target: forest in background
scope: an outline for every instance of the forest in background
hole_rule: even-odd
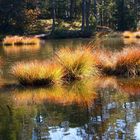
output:
[[[84,33],[90,32],[97,31],[97,27],[106,27],[116,31],[132,30],[136,30],[140,25],[138,25],[140,18],[140,0],[0,0],[0,34],[26,34],[24,35],[33,34],[45,33],[49,31],[52,33],[59,30],[61,34],[61,32],[65,30],[73,30],[73,31],[77,30]]]

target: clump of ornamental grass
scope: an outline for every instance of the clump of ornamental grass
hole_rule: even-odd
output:
[[[112,74],[114,72],[115,64],[114,66],[115,60],[115,58],[112,52],[111,51],[103,50],[97,49],[99,50],[94,50],[93,53],[93,57],[95,64],[95,65],[98,69],[100,72],[100,74]]]
[[[134,32],[133,35],[135,38],[140,39],[140,31],[136,31],[138,32]]]
[[[74,80],[79,79],[90,76],[97,73],[97,69],[95,68],[95,64],[93,60],[93,56],[92,51],[88,48],[82,48],[73,50],[69,48],[64,48],[60,50],[56,53],[56,59],[61,65],[64,69],[64,76],[63,78],[67,81],[72,81]]]
[[[125,48],[114,57],[116,57],[115,70],[115,74],[119,75],[130,76],[135,76],[140,74],[140,49],[138,47],[135,47],[131,48]]]
[[[106,75],[114,75],[127,77],[140,75],[140,49],[137,47],[126,47],[128,48],[124,48],[122,51],[118,52],[114,52],[102,50],[97,50],[93,51],[94,61],[96,65],[95,65],[99,70],[101,74]]]
[[[123,37],[125,38],[129,38],[133,36],[133,33],[129,31],[125,31],[124,33],[123,31]]]
[[[20,62],[12,66],[11,72],[18,80],[22,85],[30,85],[34,86],[47,85],[51,85],[59,83],[61,83],[61,79],[63,75],[63,70],[61,66],[55,63],[49,61],[49,62],[32,61],[28,62]]]
[[[16,45],[36,45],[40,44],[40,39],[35,37],[31,37],[19,36],[6,36],[3,41],[3,45],[7,46]]]

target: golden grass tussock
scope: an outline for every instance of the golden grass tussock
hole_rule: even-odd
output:
[[[59,50],[54,57],[55,62],[49,61],[45,61],[41,62],[41,61],[20,62],[12,66],[12,74],[18,79],[21,84],[28,85],[49,85],[62,82],[63,79],[65,83],[70,82],[77,80],[80,80],[87,77],[91,77],[99,74],[102,75],[109,75],[124,76],[128,77],[132,76],[136,76],[140,75],[140,49],[137,47],[128,47],[121,50],[123,51],[117,52],[113,52],[104,50],[96,49],[92,50],[88,48],[81,48],[75,49],[73,50],[68,48],[64,48]]]
[[[107,74],[105,73],[112,74],[113,70],[115,69],[115,65],[114,65],[116,61],[116,57],[114,57],[114,55],[111,51],[103,50],[98,49],[98,50],[93,51],[93,56],[95,63],[95,65],[99,70],[102,74]]]
[[[11,45],[9,46],[14,45],[39,45],[40,43],[40,39],[35,37],[31,37],[19,36],[6,36],[3,41],[3,45],[7,46],[8,44],[8,46]]]
[[[138,38],[123,38],[123,41],[125,45],[130,45],[139,43],[140,42],[136,39]]]
[[[123,37],[125,38],[129,38],[133,37],[133,32],[128,31],[124,31],[126,32],[123,32]]]
[[[123,33],[123,37],[124,43],[125,45],[134,44],[139,44],[140,40],[139,42],[140,36],[140,31],[134,32],[126,31]]]
[[[94,58],[94,62],[96,62],[96,65],[95,65],[99,70],[101,74],[110,75],[117,75],[129,77],[130,76],[135,76],[140,75],[140,51],[139,47],[126,47],[128,48],[124,48],[122,51],[118,52],[114,52],[102,50],[95,50],[93,53]]]
[[[116,54],[115,58],[116,57],[115,69],[115,73],[118,75],[133,76],[139,75],[140,73],[140,49],[138,47],[135,47],[131,48],[124,48],[120,53]]]
[[[21,84],[26,85],[50,85],[58,83],[62,82],[61,81],[61,79],[63,75],[63,70],[61,66],[57,64],[50,61],[48,62],[42,62],[35,60],[37,61],[24,62],[20,62],[12,66],[11,73],[18,79]]]
[[[64,69],[65,73],[64,78],[68,81],[72,81],[76,79],[80,79],[84,77],[91,76],[92,74],[96,74],[97,73],[97,69],[95,67],[95,63],[93,57],[93,55],[91,49],[87,48],[81,48],[73,50],[69,48],[62,48],[64,49],[60,49],[56,54],[56,59],[58,62]]]
[[[134,37],[140,39],[140,31],[136,31],[138,32],[134,32],[133,35]]]

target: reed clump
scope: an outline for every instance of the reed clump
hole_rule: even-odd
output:
[[[19,36],[6,36],[3,41],[3,45],[6,46],[19,45],[17,46],[22,45],[36,45],[40,44],[40,39],[35,37],[31,37]]]
[[[113,52],[99,51],[95,51],[94,54],[95,57],[94,58],[96,61],[96,66],[102,74],[109,75],[123,76],[127,77],[140,75],[140,49],[137,47],[127,47],[129,48],[124,48],[122,51],[118,52]]]
[[[56,84],[61,83],[61,79],[63,75],[63,70],[61,66],[57,64],[50,61],[48,62],[42,62],[35,60],[37,61],[24,62],[20,62],[16,64],[12,67],[11,72],[19,81],[22,85],[30,85],[34,86],[47,85],[52,85]]]
[[[78,79],[80,79],[84,77],[90,76],[94,74],[97,74],[97,68],[95,67],[95,63],[93,57],[93,55],[91,49],[87,48],[82,48],[73,50],[69,48],[64,48],[60,50],[56,53],[56,59],[59,64],[63,67],[64,71],[64,76],[63,78],[67,81],[72,81]]]
[[[135,47],[131,48],[124,48],[120,53],[116,54],[115,58],[116,57],[115,69],[115,73],[118,75],[131,76],[135,76],[140,74],[140,49],[138,47]]]
[[[102,74],[113,74],[115,67],[114,62],[115,64],[115,58],[112,52],[111,51],[103,50],[97,49],[99,50],[95,50],[93,51],[93,55],[94,59],[93,57],[95,64],[95,65],[98,69],[101,75]]]
[[[123,37],[126,38],[131,38],[133,35],[133,33],[129,31],[125,31],[123,34]]]
[[[61,83],[63,79],[63,83],[71,82],[76,80],[80,80],[87,77],[91,77],[97,75],[113,75],[117,76],[130,77],[139,76],[140,74],[140,49],[137,47],[128,47],[119,52],[114,52],[102,50],[92,50],[88,48],[79,48],[74,50],[67,48],[60,49],[53,58],[54,62],[50,61],[40,61],[20,62],[14,65],[11,70],[13,75],[18,79],[21,84],[26,85],[52,85],[57,83]]]

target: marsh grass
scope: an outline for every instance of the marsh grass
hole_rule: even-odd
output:
[[[93,51],[94,61],[96,65],[95,65],[99,70],[101,74],[110,75],[114,75],[127,77],[136,76],[140,75],[140,49],[137,47],[126,47],[128,48],[124,48],[122,51],[118,52],[114,52],[103,50],[98,49],[98,50]]]
[[[61,79],[63,75],[63,71],[61,66],[57,64],[50,61],[48,62],[32,61],[30,62],[20,62],[16,64],[12,67],[11,73],[17,78],[22,85],[30,85],[34,86],[47,85],[51,85],[59,83],[61,83]]]
[[[71,83],[71,82],[84,79],[84,81],[87,77],[91,77],[99,75],[112,75],[126,77],[132,77],[139,76],[140,74],[140,49],[137,47],[128,47],[121,50],[123,51],[118,52],[114,52],[106,50],[96,49],[92,50],[88,48],[79,48],[77,49],[63,48],[58,51],[53,58],[54,62],[50,61],[40,61],[20,62],[14,65],[13,66],[11,71],[14,76],[18,79],[21,84],[26,85],[31,85],[35,86],[40,85],[53,85],[57,83],[67,83]]]
[[[95,64],[97,65],[95,65],[99,70],[100,73],[105,74],[112,74],[115,66],[114,67],[115,58],[111,51],[103,50],[98,49],[98,50],[93,51],[94,60],[96,63]]]
[[[10,46],[14,45],[18,46],[25,45],[36,45],[40,44],[40,39],[35,37],[31,37],[19,36],[6,36],[3,40],[3,45],[6,46]]]
[[[129,31],[125,31],[124,33],[123,31],[123,37],[126,38],[131,38],[133,35],[133,33]]]
[[[124,48],[120,53],[116,54],[115,58],[116,57],[115,69],[115,73],[118,75],[123,75],[128,77],[131,76],[136,76],[140,74],[140,49],[138,47],[135,47],[131,48]]]
[[[56,53],[56,59],[58,62],[64,69],[64,76],[63,78],[67,81],[72,81],[77,79],[81,79],[81,78],[90,76],[97,73],[97,69],[95,67],[95,62],[93,60],[93,56],[92,51],[88,48],[82,48],[73,50],[69,48],[64,48],[60,50]]]

